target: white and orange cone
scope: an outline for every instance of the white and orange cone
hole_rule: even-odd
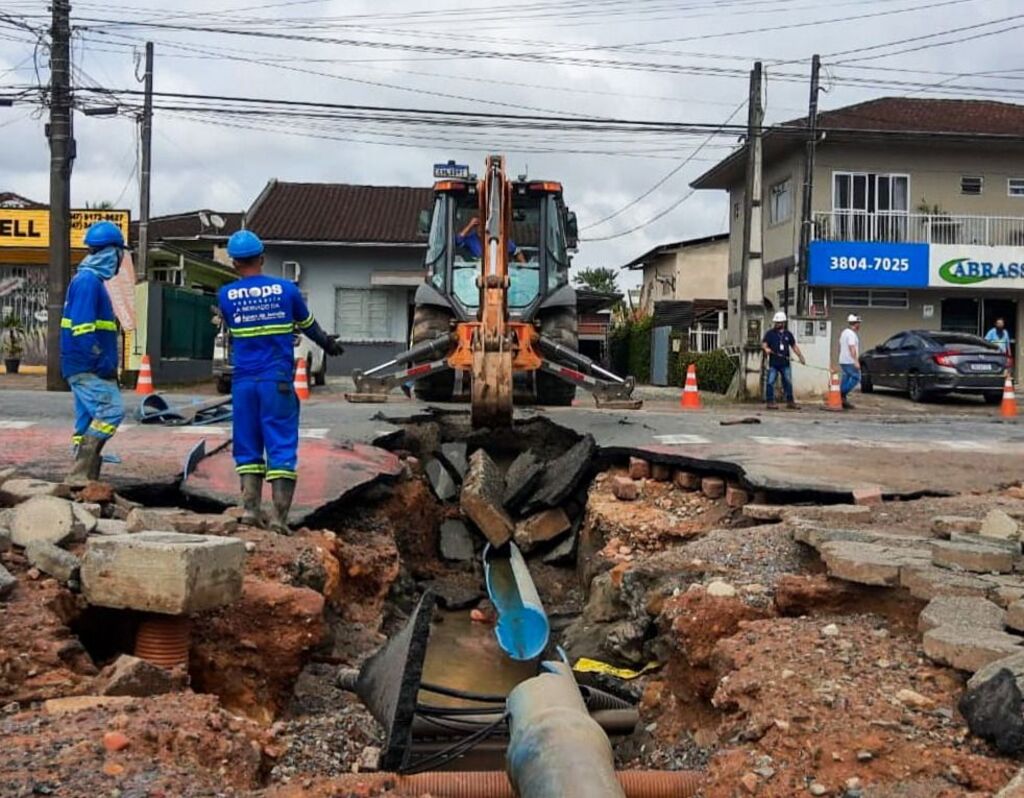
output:
[[[1005,378],[1000,414],[1004,418],[1012,418],[1018,416],[1017,406],[1012,377],[1008,371]]]
[[[690,364],[688,368],[685,384],[680,400],[680,405],[683,410],[692,410],[701,408],[701,402],[697,384],[695,364]]]
[[[831,373],[829,389],[826,402],[826,409],[832,411],[841,411],[843,406],[840,388],[840,382],[838,373],[834,371]]]
[[[296,362],[296,371],[294,381],[294,390],[300,401],[304,401],[310,398],[310,392],[306,362],[304,358],[299,358]]]
[[[136,393],[140,395],[147,395],[155,393],[152,374],[151,364],[149,355],[145,353],[142,357],[140,369],[136,387]]]

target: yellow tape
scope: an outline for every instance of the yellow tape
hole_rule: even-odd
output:
[[[579,658],[573,667],[575,671],[583,673],[601,673],[625,680],[632,680],[647,672],[660,668],[660,663],[650,662],[638,671],[626,668],[620,668],[600,661],[587,658]]]

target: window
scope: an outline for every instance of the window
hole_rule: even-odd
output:
[[[281,265],[282,275],[283,279],[298,283],[300,278],[301,270],[300,264],[296,261],[283,261]]]
[[[795,296],[795,288],[791,287],[788,291],[784,290],[779,290],[777,293],[777,306],[780,308],[786,308],[793,307]]]
[[[979,176],[961,176],[961,182],[960,193],[963,195],[977,196],[982,194],[983,184],[983,178]]]
[[[904,241],[907,236],[907,215],[909,211],[910,179],[906,174],[834,172],[833,176],[833,207],[834,229],[831,236],[836,240],[867,241]]]
[[[834,307],[851,308],[872,308],[905,309],[909,307],[909,296],[908,291],[877,289],[832,289],[832,303]]]
[[[1008,178],[1008,196],[1015,197],[1024,197],[1024,178]]]
[[[392,292],[386,289],[336,288],[335,330],[342,341],[391,341],[390,326],[389,302]]]
[[[788,178],[771,186],[769,190],[769,224],[778,224],[791,218],[793,207],[792,179]]]

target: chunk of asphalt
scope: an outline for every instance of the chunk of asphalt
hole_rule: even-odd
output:
[[[538,486],[522,508],[524,514],[529,515],[546,508],[558,507],[570,495],[584,477],[590,467],[598,447],[592,435],[587,434],[564,454],[549,463],[545,469]]]
[[[13,590],[17,583],[17,579],[2,565],[0,565],[0,598],[4,598]]]
[[[504,480],[498,467],[483,449],[478,449],[470,456],[470,465],[461,493],[460,502],[463,512],[480,530],[492,545],[499,547],[508,542],[513,535],[514,525],[503,506],[505,487]]]
[[[994,744],[1001,754],[1012,755],[1024,750],[1024,716],[1022,710],[1024,699],[1012,672],[1003,667],[993,677],[969,690],[962,696],[958,707],[973,734]]]
[[[439,500],[445,502],[452,500],[458,495],[458,488],[452,476],[441,462],[435,458],[426,463],[424,469],[433,491]]]
[[[532,550],[539,545],[553,541],[569,531],[573,525],[562,508],[552,508],[535,514],[517,523],[514,535],[515,542],[524,554]]]
[[[72,579],[77,581],[81,564],[79,558],[73,554],[47,541],[38,540],[30,543],[25,547],[25,555],[30,563],[44,573],[65,584]]]
[[[464,479],[469,468],[468,459],[468,444],[464,442],[451,442],[442,444],[436,455],[460,482]]]
[[[509,467],[505,476],[506,486],[503,501],[504,506],[511,511],[515,511],[529,497],[536,487],[543,473],[544,468],[531,450],[520,453]]]
[[[465,523],[457,519],[450,519],[443,522],[440,529],[440,549],[442,557],[447,560],[456,561],[468,561],[474,559],[475,551],[473,536]]]
[[[574,531],[557,545],[542,557],[542,561],[547,564],[560,564],[575,561],[578,542],[578,533]]]

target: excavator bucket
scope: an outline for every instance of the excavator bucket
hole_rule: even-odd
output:
[[[473,357],[471,407],[471,419],[473,427],[511,427],[513,414],[512,367],[512,353],[506,349],[498,351],[474,351]]]

